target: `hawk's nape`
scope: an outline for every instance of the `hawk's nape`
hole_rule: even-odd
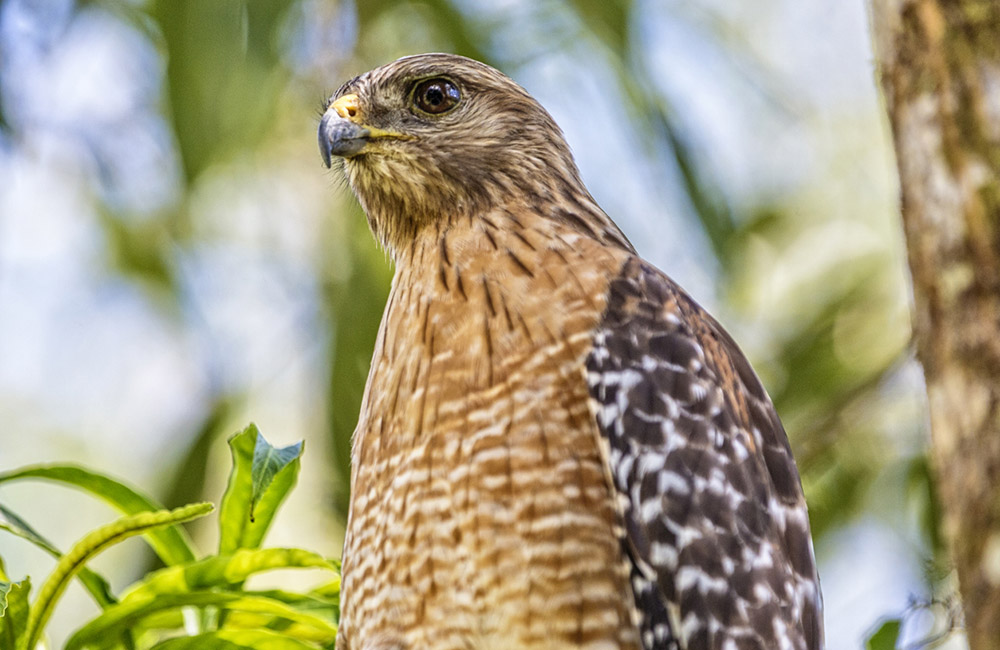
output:
[[[744,356],[722,327],[665,275],[643,261],[585,188],[561,132],[546,111],[520,86],[487,65],[454,55],[430,54],[404,58],[350,80],[332,97],[318,133],[324,161],[337,156],[377,238],[393,255],[397,270],[378,338],[352,451],[351,504],[343,561],[340,649],[588,648],[816,650],[822,647],[821,601],[804,498],[786,437],[773,405]]]

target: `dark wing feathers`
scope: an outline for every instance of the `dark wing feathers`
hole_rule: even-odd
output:
[[[762,385],[741,352],[723,328],[662,273],[633,257],[610,285],[607,306],[587,360],[588,383],[623,520],[625,551],[632,563],[634,595],[641,618],[643,645],[648,650],[769,649],[816,650],[822,646],[821,605],[805,505],[797,472],[782,425]]]

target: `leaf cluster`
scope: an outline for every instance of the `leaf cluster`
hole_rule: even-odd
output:
[[[196,503],[170,510],[135,489],[100,473],[72,465],[36,466],[0,473],[0,484],[31,479],[48,481],[79,489],[107,502],[125,515],[86,534],[64,554],[15,513],[0,503],[0,529],[39,547],[56,558],[56,565],[33,598],[31,578],[11,580],[0,557],[0,647],[15,650],[35,650],[43,640],[44,629],[58,600],[74,577],[80,581],[102,611],[72,634],[64,646],[65,650],[175,650],[187,648],[206,650],[237,650],[241,648],[264,648],[268,650],[314,650],[334,647],[339,611],[339,564],[311,551],[294,548],[260,548],[277,511],[297,481],[303,443],[275,449],[252,424],[229,439],[233,464],[219,512],[220,543],[217,553],[198,557],[192,541],[180,524],[209,514],[215,508],[209,503]],[[148,573],[117,596],[106,579],[87,567],[88,562],[107,548],[133,536],[142,536],[166,567]],[[329,582],[308,592],[249,589],[245,583],[253,575],[278,569],[321,569],[332,573]]]

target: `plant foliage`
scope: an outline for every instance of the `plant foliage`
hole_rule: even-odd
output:
[[[292,548],[259,548],[275,514],[297,480],[303,443],[275,449],[252,424],[228,440],[234,462],[219,513],[220,545],[218,554],[200,557],[180,524],[209,514],[214,508],[210,503],[196,503],[170,510],[132,488],[108,476],[70,465],[35,466],[0,474],[0,483],[31,479],[49,481],[75,487],[106,501],[125,515],[86,534],[64,554],[15,513],[0,504],[0,529],[39,547],[58,560],[32,600],[30,578],[11,581],[0,558],[0,647],[16,650],[35,650],[43,640],[44,627],[70,580],[78,577],[103,611],[72,634],[64,650],[147,650],[216,649],[313,650],[334,647],[339,609],[339,564],[311,551]],[[112,594],[106,580],[86,566],[98,553],[132,536],[142,536],[166,567],[148,573],[118,595]],[[303,568],[330,571],[332,579],[317,589],[303,593],[275,590],[254,590],[244,587],[248,577],[268,571]]]

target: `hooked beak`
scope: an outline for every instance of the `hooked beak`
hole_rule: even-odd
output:
[[[363,149],[372,135],[372,131],[359,122],[359,100],[357,94],[347,94],[334,101],[328,108],[322,118],[318,133],[319,146],[323,160],[328,169],[331,165],[331,156],[339,156],[348,158],[357,154]]]
[[[370,142],[378,140],[414,140],[416,136],[377,128],[363,123],[359,97],[352,93],[341,96],[330,105],[323,116],[320,125],[318,135],[320,150],[325,164],[329,169],[332,155],[350,158],[362,152]]]

